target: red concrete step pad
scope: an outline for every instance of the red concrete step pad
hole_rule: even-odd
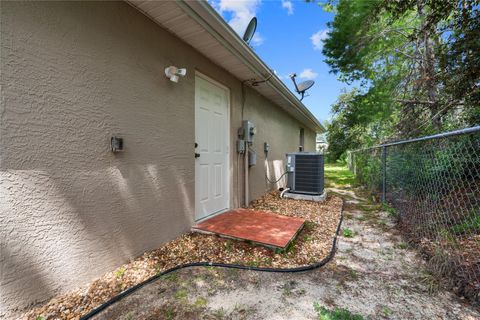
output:
[[[305,220],[297,217],[290,217],[277,214],[240,208],[223,213],[200,223],[193,227],[193,229],[239,239],[248,240],[270,246],[285,248],[303,226]]]

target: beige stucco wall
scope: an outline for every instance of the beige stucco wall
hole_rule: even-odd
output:
[[[1,94],[0,117],[0,316],[84,284],[146,251],[154,248],[188,230],[194,219],[194,71],[199,70],[231,89],[231,147],[235,150],[236,132],[241,123],[241,82],[236,79],[128,5],[121,2],[1,2]],[[257,125],[258,131],[253,148],[257,151],[257,165],[250,170],[250,198],[258,197],[272,185],[266,185],[263,141],[271,143],[270,168],[281,166],[285,153],[298,150],[300,123],[251,89],[247,89],[245,116]],[[237,154],[231,152],[232,207],[243,205],[243,164],[237,164]],[[188,68],[188,75],[175,85],[163,76],[163,69],[171,64]],[[109,140],[114,133],[123,136],[125,143],[125,152],[115,155],[109,151]],[[315,134],[305,128],[306,149],[314,151]]]
[[[249,173],[250,199],[254,199],[260,196],[272,188],[276,189],[286,185],[286,176],[277,183],[272,185],[265,177],[265,173],[268,172],[270,181],[276,181],[284,171],[286,154],[288,152],[298,152],[300,141],[300,129],[302,125],[279,108],[272,104],[261,95],[251,89],[247,91],[246,107],[244,113],[244,118],[253,121],[257,128],[257,133],[253,144],[252,149],[256,151],[257,159],[257,165],[250,168]],[[315,151],[315,134],[309,130],[305,129],[305,151]],[[267,156],[264,152],[264,141],[270,145],[270,150]]]

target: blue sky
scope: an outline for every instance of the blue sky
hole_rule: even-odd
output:
[[[307,3],[306,1],[284,0],[211,0],[212,5],[237,32],[242,35],[251,18],[256,15],[258,22],[257,31],[251,43],[255,51],[277,74],[292,91],[294,86],[288,75],[295,72],[298,76],[296,82],[311,79],[316,81],[315,86],[308,91],[310,95],[302,101],[318,119],[322,121],[330,117],[330,106],[336,100],[342,89],[348,86],[337,80],[335,75],[329,73],[329,67],[323,60],[325,59],[321,52],[322,40],[326,37],[327,23],[333,20],[334,14],[325,12],[317,3]]]

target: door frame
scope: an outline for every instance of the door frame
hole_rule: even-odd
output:
[[[232,181],[231,158],[231,92],[230,88],[225,85],[206,75],[195,69],[194,94],[196,94],[196,78],[198,77],[226,91],[227,95],[227,113],[226,126],[228,133],[227,137],[226,156],[226,183],[227,209],[212,213],[206,216],[201,218],[197,218],[196,197],[194,200],[194,221],[196,222],[208,219],[216,215],[227,211],[231,209],[231,197],[233,185],[231,182]],[[196,109],[195,100],[194,103],[194,119],[195,135],[194,140],[196,140],[196,119],[195,115]],[[197,193],[196,187],[197,185],[195,180],[194,192],[195,198]],[[196,176],[196,163],[194,169],[194,173]]]

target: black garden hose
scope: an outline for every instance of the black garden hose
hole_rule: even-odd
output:
[[[266,178],[269,183],[273,184],[278,182],[289,172],[284,172],[277,180],[273,181],[270,180],[266,174],[265,176]]]
[[[201,262],[182,264],[157,274],[146,280],[136,285],[125,290],[99,306],[80,318],[80,320],[86,320],[91,318],[115,303],[137,290],[148,284],[169,273],[188,267],[209,266],[238,269],[256,271],[270,272],[287,273],[291,273],[302,272],[316,269],[321,267],[330,261],[335,255],[337,239],[343,219],[344,201],[342,198],[342,206],[340,219],[334,236],[331,249],[329,255],[317,263],[306,266],[291,268],[276,268],[260,267],[246,266],[235,264],[231,264],[208,262]]]

